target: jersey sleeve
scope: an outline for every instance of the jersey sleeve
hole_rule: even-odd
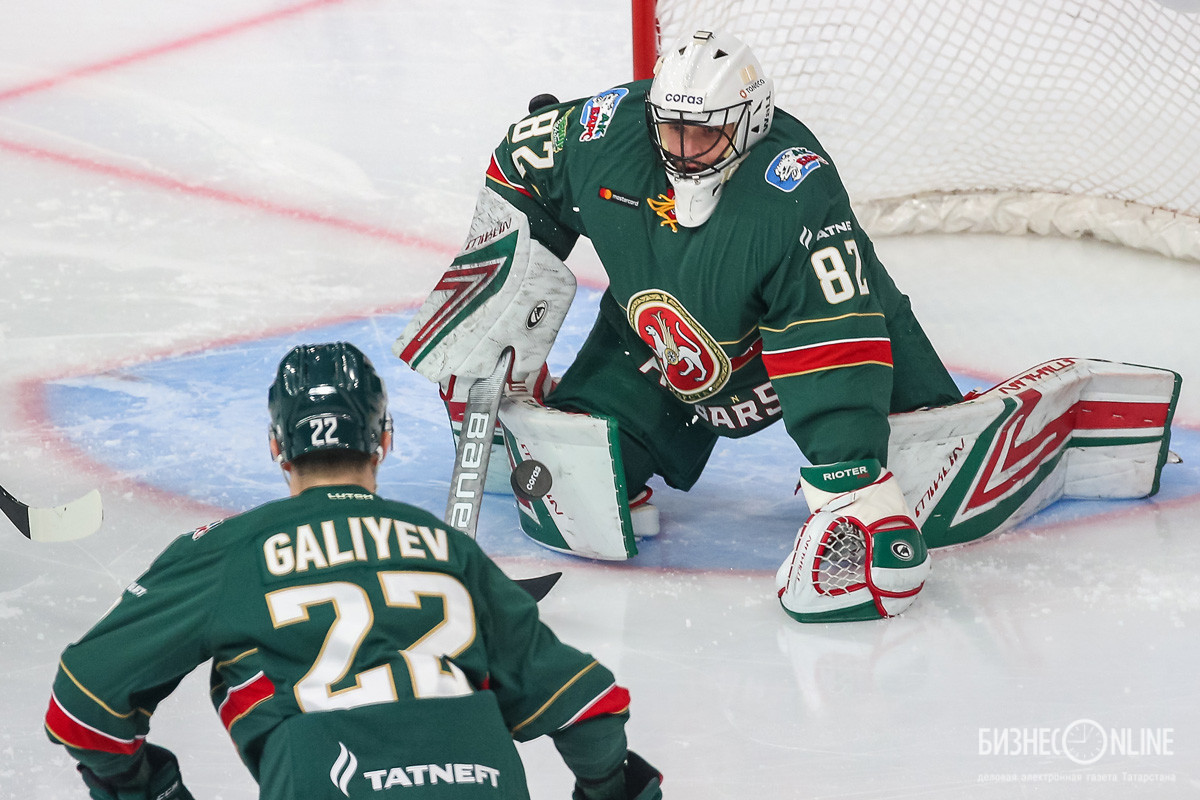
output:
[[[892,347],[882,294],[894,289],[852,213],[847,198],[831,169],[831,199],[798,235],[782,260],[764,281],[762,300],[765,310],[759,326],[763,344],[762,360],[780,401],[785,426],[806,457],[815,464],[873,457],[886,464],[893,375]]]
[[[473,592],[477,594],[477,612],[488,659],[487,688],[495,693],[505,720],[516,739],[524,741],[548,734],[589,718],[603,715],[628,716],[629,692],[616,684],[613,674],[593,657],[561,641],[539,618],[536,603],[527,593],[504,575],[494,563],[483,556],[473,567]]]
[[[628,87],[615,87],[592,97],[544,107],[511,126],[504,139],[493,152],[486,175],[486,185],[526,214],[529,219],[532,235],[560,259],[565,259],[580,235],[587,235],[579,213],[576,187],[586,185],[586,174],[591,168],[595,147],[587,157],[581,149],[601,138],[622,102],[631,93]]]
[[[130,772],[140,760],[152,713],[189,672],[212,655],[205,637],[215,600],[215,574],[220,562],[218,549],[198,547],[190,535],[178,538],[123,594],[108,614],[79,640],[64,650],[54,682],[44,727],[52,741],[66,746],[74,758],[102,777]]]

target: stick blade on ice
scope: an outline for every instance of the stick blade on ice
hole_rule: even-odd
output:
[[[45,542],[70,541],[86,537],[98,530],[102,522],[103,515],[101,497],[98,490],[92,490],[81,498],[61,506],[50,508],[28,508],[29,530],[26,535],[34,541]]]

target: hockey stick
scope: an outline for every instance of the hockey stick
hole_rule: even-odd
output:
[[[501,396],[512,367],[514,356],[512,348],[506,348],[501,355],[493,372],[486,377],[477,380],[470,386],[455,458],[445,516],[446,522],[475,538]],[[536,600],[543,599],[561,576],[561,571],[542,576],[514,580]]]
[[[76,540],[94,533],[100,526],[102,518],[101,494],[95,489],[82,497],[65,505],[52,508],[42,508],[32,507],[18,500],[0,485],[0,509],[26,538],[40,542],[52,542]]]

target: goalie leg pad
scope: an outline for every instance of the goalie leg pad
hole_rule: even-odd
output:
[[[798,532],[791,556],[779,568],[776,578],[779,600],[786,613],[801,622],[830,622],[866,620],[899,615],[914,602],[930,571],[930,560],[921,532],[909,514],[895,477],[880,468],[877,460],[835,466],[837,471],[866,475],[867,486],[837,494],[803,479],[801,485],[811,506],[820,505]]]
[[[931,547],[961,544],[1011,527],[1061,498],[1139,498],[1157,493],[1161,471],[1169,455],[1170,426],[1180,389],[1181,377],[1170,370],[1095,360],[1066,358],[1044,363],[955,405],[892,415],[889,464],[901,481],[903,491]]]
[[[491,494],[509,494],[511,469],[506,450],[502,427],[497,419],[493,439],[493,445],[489,460],[489,466],[485,480],[484,491]],[[441,384],[441,396],[446,408],[456,449],[461,432],[468,396],[470,381],[459,380],[457,376],[452,376]],[[539,402],[553,387],[555,382],[544,362],[538,371],[520,378],[513,378],[506,384],[505,391],[510,394],[527,394]],[[638,526],[635,519],[635,531]]]
[[[499,416],[511,465],[531,459],[541,462],[551,474],[551,488],[543,496],[530,499],[516,497],[522,530],[538,544],[562,552],[600,560],[625,560],[637,553],[615,420],[607,417],[548,409],[527,396],[502,398]]]

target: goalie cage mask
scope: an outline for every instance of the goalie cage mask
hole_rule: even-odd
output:
[[[368,454],[383,453],[385,431],[390,431],[392,426],[387,407],[386,388],[370,360],[355,346],[346,342],[296,346],[280,362],[274,382],[269,389],[268,406],[271,421],[270,434],[280,447],[279,461],[288,462],[306,453],[333,450],[349,450]]]
[[[715,208],[722,186],[752,147],[769,133],[773,110],[773,83],[748,47],[735,37],[700,30],[665,52],[656,66],[655,77],[644,102],[648,133],[676,195],[676,216],[681,224],[694,228],[706,221]]]
[[[733,36],[699,31],[665,52],[656,66],[654,80],[645,99],[649,133],[669,175],[694,178],[718,173],[740,159],[768,133],[771,124],[773,84],[747,45]],[[680,156],[665,149],[658,125],[671,125],[708,127],[720,141],[696,156],[712,159],[703,169],[685,169]]]

